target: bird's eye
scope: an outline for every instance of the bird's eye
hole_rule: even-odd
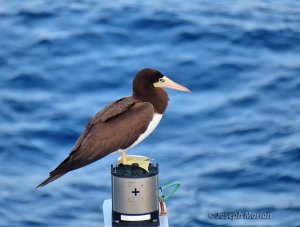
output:
[[[161,79],[160,77],[159,82],[164,83],[165,81],[162,77]]]

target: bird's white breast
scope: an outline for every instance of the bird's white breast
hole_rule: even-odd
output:
[[[131,148],[135,146],[145,139],[145,138],[149,136],[157,126],[159,123],[163,115],[161,114],[154,113],[154,115],[151,122],[149,124],[145,132],[139,136],[139,137],[136,142],[129,147]]]

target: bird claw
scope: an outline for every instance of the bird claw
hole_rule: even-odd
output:
[[[151,163],[151,159],[147,157],[143,156],[125,156],[125,159],[124,156],[123,156],[118,159],[118,164],[129,165],[133,165],[131,164],[137,163],[139,166],[141,168],[148,172],[149,172],[148,167],[149,169],[149,164]]]

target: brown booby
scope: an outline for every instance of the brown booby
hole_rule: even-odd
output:
[[[169,98],[166,92],[163,88],[169,88],[189,93],[189,89],[174,82],[157,70],[146,68],[137,73],[133,81],[133,91],[132,96],[128,97],[122,98],[110,104],[97,113],[89,122],[73,147],[67,158],[51,172],[49,177],[36,187],[42,187],[69,172],[87,165],[98,160],[115,151],[121,150],[121,163],[127,165],[125,150],[134,147],[148,136],[158,125],[167,107]]]

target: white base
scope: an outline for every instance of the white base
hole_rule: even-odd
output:
[[[112,227],[112,200],[110,199],[108,199],[103,202],[103,207],[104,225],[106,227]],[[160,221],[160,226],[158,227],[169,227],[167,214],[163,216],[161,216],[159,217]],[[165,203],[165,211],[167,212]]]

